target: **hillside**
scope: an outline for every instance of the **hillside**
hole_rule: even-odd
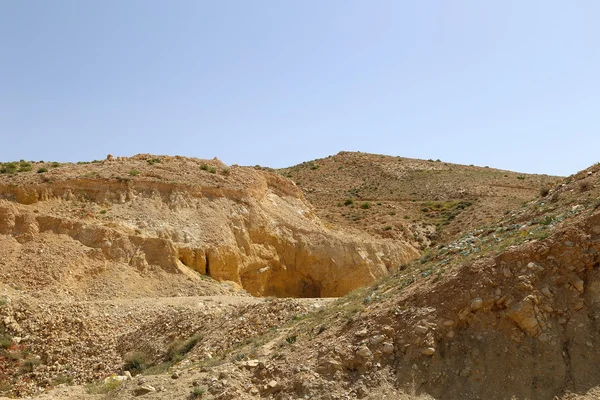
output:
[[[442,243],[478,226],[495,220],[504,214],[539,194],[541,188],[547,187],[561,178],[551,176],[524,174],[485,167],[467,166],[431,160],[422,160],[355,152],[341,152],[335,155],[279,170],[281,174],[295,181],[310,202],[315,205],[319,217],[332,224],[367,232],[380,237],[387,237],[410,242],[423,249],[434,243]]]
[[[3,177],[0,232],[3,241],[0,288],[0,392],[22,395],[39,391],[39,399],[290,399],[307,398],[326,399],[596,399],[600,397],[600,359],[596,350],[600,343],[600,164],[541,189],[517,206],[456,235],[443,232],[453,226],[438,224],[443,231],[419,259],[410,245],[379,237],[375,239],[346,224],[349,231],[334,229],[334,222],[324,222],[292,183],[268,171],[233,166],[227,169],[217,161],[161,157],[141,155],[132,158],[55,168],[52,175],[31,171]],[[254,232],[235,265],[240,277],[255,266],[244,257],[267,259],[268,250],[282,245],[311,252],[307,259],[317,263],[324,251],[357,252],[348,260],[356,260],[349,283],[364,275],[367,284],[338,299],[251,297],[245,291],[279,288],[284,273],[270,275],[266,281],[240,279],[219,283],[209,277],[219,262],[192,262],[191,251],[224,243],[235,210],[234,204],[245,206],[241,225]],[[472,187],[485,193],[494,192],[497,172],[483,185],[473,176]],[[315,293],[314,286],[286,284],[286,295]],[[320,289],[340,288],[335,269],[330,269]],[[315,279],[316,273],[300,264],[290,269]],[[387,268],[384,257],[397,253],[398,268]],[[472,197],[473,204],[488,201],[498,205],[496,196]],[[112,251],[104,247],[109,227]],[[94,171],[93,183],[80,177]],[[289,231],[302,232],[290,239]],[[515,191],[535,190],[519,186]]]

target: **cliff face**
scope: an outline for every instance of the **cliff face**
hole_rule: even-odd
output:
[[[82,263],[130,265],[138,274],[148,274],[159,269],[164,274],[189,274],[189,269],[222,281],[234,282],[254,295],[305,297],[340,296],[358,287],[369,284],[417,256],[418,252],[408,244],[331,230],[324,226],[292,182],[276,174],[243,167],[228,168],[216,160],[204,161],[179,157],[158,158],[142,156],[93,164],[62,166],[44,174],[24,173],[0,180],[0,192],[4,198],[0,203],[0,233],[11,238],[16,249],[44,235],[74,241],[85,249]]]

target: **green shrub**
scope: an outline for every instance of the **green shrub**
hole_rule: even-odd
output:
[[[203,397],[206,391],[204,388],[199,387],[195,387],[191,392],[190,397],[192,399],[198,399]]]
[[[157,163],[161,163],[161,160],[157,158],[151,158],[153,159],[148,159],[147,162],[149,165],[153,165]]]
[[[53,162],[49,165],[53,168],[57,168],[61,166],[61,163],[57,162]]]
[[[363,203],[362,203],[360,207],[362,208],[360,209],[368,209],[372,206],[371,205],[369,202],[365,202]]]
[[[150,364],[149,357],[145,353],[141,352],[135,352],[128,355],[125,359],[125,363],[123,367],[124,370],[129,371],[133,374],[138,374],[145,370]]]
[[[7,162],[9,163],[0,164],[0,173],[5,174],[13,174],[17,172],[18,171],[18,167],[17,163],[13,162]]]
[[[91,383],[86,385],[85,389],[88,394],[107,394],[116,390],[122,386],[122,382],[117,380],[110,380],[106,383],[102,382]]]
[[[136,170],[137,169],[132,169],[129,173],[129,175],[134,176],[135,176],[139,175],[140,171]]]
[[[10,336],[4,333],[0,333],[0,348],[5,349],[9,348],[12,344],[12,341]]]
[[[344,203],[345,206],[348,206],[353,204],[353,200],[351,199],[346,199]]]
[[[24,374],[29,373],[33,371],[34,367],[40,364],[40,360],[36,358],[28,358],[22,362],[20,366],[19,371],[20,374]]]
[[[48,172],[48,169],[46,168],[42,168],[44,167],[40,168],[37,171],[37,173],[43,173]]]
[[[197,343],[202,340],[202,336],[197,334],[184,341],[178,340],[172,343],[169,347],[166,357],[166,361],[175,363],[182,360],[187,353],[192,350]]]

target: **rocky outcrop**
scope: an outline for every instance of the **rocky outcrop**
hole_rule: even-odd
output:
[[[225,178],[209,174],[200,182],[169,183],[138,179],[120,180],[82,178],[64,179],[57,182],[31,183],[3,186],[2,195],[7,201],[0,202],[0,233],[14,236],[20,242],[26,242],[41,233],[66,235],[86,246],[101,251],[92,253],[109,261],[127,263],[142,271],[150,264],[178,274],[183,266],[222,281],[233,281],[256,296],[337,297],[370,283],[396,269],[417,256],[418,252],[411,245],[384,239],[373,239],[368,236],[352,235],[329,229],[322,224],[295,185],[279,175],[247,168],[236,168]]]

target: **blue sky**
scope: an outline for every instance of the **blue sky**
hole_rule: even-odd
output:
[[[600,32],[598,1],[509,0],[371,1],[331,0],[273,1],[39,0],[0,1],[0,160],[26,159],[68,161],[100,159],[108,154],[131,155],[138,153],[175,154],[205,158],[217,157],[229,164],[281,167],[350,150],[480,165],[527,172],[567,175],[600,161]]]

